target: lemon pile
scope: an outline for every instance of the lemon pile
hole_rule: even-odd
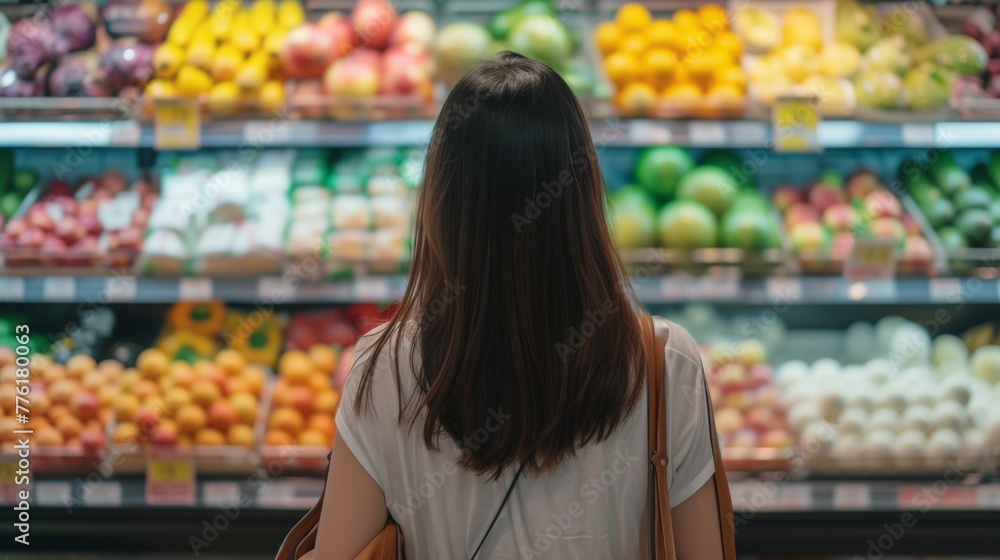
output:
[[[654,19],[646,7],[637,3],[626,3],[619,9],[614,20],[602,22],[594,30],[594,40],[603,57],[604,71],[617,90],[614,103],[625,115],[648,115],[658,107],[667,107],[684,112],[704,113],[704,107],[741,107],[746,92],[747,78],[740,65],[744,42],[731,31],[727,11],[717,4],[705,4],[695,10],[681,9],[670,19]]]

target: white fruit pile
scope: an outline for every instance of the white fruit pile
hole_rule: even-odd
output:
[[[819,358],[811,366],[797,360],[785,363],[776,371],[776,380],[782,388],[782,400],[788,408],[787,421],[789,429],[798,436],[800,443],[808,443],[813,434],[835,432],[835,437],[818,439],[812,446],[821,450],[811,458],[849,470],[857,468],[878,469],[947,469],[949,462],[961,458],[963,465],[972,465],[986,454],[1000,454],[1000,408],[993,404],[1000,401],[1000,346],[983,346],[970,355],[960,338],[944,334],[932,340],[924,327],[892,316],[874,325],[859,323],[848,328],[844,356],[858,361],[858,365],[843,365],[833,358]]]

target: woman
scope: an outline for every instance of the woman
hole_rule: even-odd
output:
[[[392,516],[403,530],[407,559],[468,559],[482,542],[478,558],[638,558],[646,555],[647,459],[646,366],[639,309],[606,226],[602,177],[584,114],[572,91],[551,68],[519,55],[506,53],[468,73],[451,92],[435,125],[418,202],[412,267],[409,283],[393,320],[361,339],[337,417],[338,430],[318,533],[317,559],[352,559]],[[657,319],[657,334],[666,340],[669,488],[677,553],[681,560],[722,559],[703,371],[697,345],[681,327]],[[504,508],[500,506],[522,464],[523,470]],[[486,534],[498,510],[496,526]]]

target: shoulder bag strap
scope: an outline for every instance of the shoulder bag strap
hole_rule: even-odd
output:
[[[323,504],[329,473],[329,462],[333,452],[328,455],[328,465],[325,473],[323,489],[316,503],[295,525],[285,537],[276,556],[276,560],[296,560],[315,547],[318,526]]]
[[[734,512],[732,502],[732,497],[720,448],[710,393],[706,382],[705,394],[714,459],[715,469],[714,481],[718,505],[719,523],[723,548],[723,559],[728,560],[736,560]]]
[[[667,435],[666,404],[664,383],[665,361],[665,341],[660,339],[656,335],[652,317],[645,315],[641,317],[648,361],[647,380],[648,422],[648,447],[650,455],[649,474],[649,517],[648,521],[649,549],[649,560],[675,560],[667,480]]]
[[[486,540],[490,534],[499,516],[507,502],[513,490],[525,467],[524,463],[522,463],[519,468],[506,492],[504,497],[492,520],[479,544],[470,558],[470,560],[474,560],[480,551]]]

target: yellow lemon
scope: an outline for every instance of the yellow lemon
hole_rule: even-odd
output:
[[[701,28],[702,24],[701,20],[693,10],[687,9],[683,9],[676,11],[673,17],[673,21],[678,27],[689,28]]]
[[[611,21],[604,21],[595,28],[594,35],[595,42],[602,54],[606,55],[617,49],[624,37],[622,29],[615,23]]]
[[[689,74],[696,79],[709,79],[719,66],[725,66],[730,64],[728,56],[718,50],[708,49],[707,50],[689,55],[684,61],[685,67]]]
[[[642,116],[649,115],[652,111],[657,100],[657,92],[651,85],[641,82],[634,82],[623,88],[616,98],[616,104],[623,113],[628,116]]]
[[[648,48],[648,42],[644,34],[634,33],[626,36],[622,41],[618,50],[630,53],[638,57],[642,56]]]
[[[666,48],[678,51],[682,49],[683,45],[678,28],[670,20],[655,20],[647,28],[645,34],[650,48]]]
[[[662,87],[670,81],[678,67],[678,59],[675,53],[665,48],[656,48],[646,52],[641,61],[641,74],[643,79],[657,87]]]
[[[662,98],[665,104],[665,108],[673,112],[688,113],[701,102],[703,96],[702,91],[698,86],[690,82],[679,82],[667,87],[662,94]]]
[[[729,54],[733,62],[738,62],[743,52],[743,43],[739,36],[730,31],[724,31],[717,35],[713,44],[713,47],[725,52]]]
[[[633,54],[622,51],[618,51],[613,53],[606,58],[604,63],[606,73],[611,82],[620,87],[638,78],[640,69],[638,59]]]
[[[745,91],[747,86],[747,78],[746,74],[740,66],[728,65],[717,69],[712,78],[713,84],[728,84],[738,88],[742,91]]]
[[[727,83],[716,83],[709,88],[707,92],[707,99],[712,102],[717,103],[727,108],[734,108],[743,103],[744,97],[743,91],[735,85]]]
[[[616,16],[616,20],[621,27],[627,31],[640,31],[650,24],[652,16],[649,10],[642,4],[632,2],[623,5],[618,11]]]
[[[706,4],[699,6],[696,13],[700,22],[701,26],[715,34],[717,34],[728,29],[730,24],[728,17],[728,12],[721,6],[717,4]]]

